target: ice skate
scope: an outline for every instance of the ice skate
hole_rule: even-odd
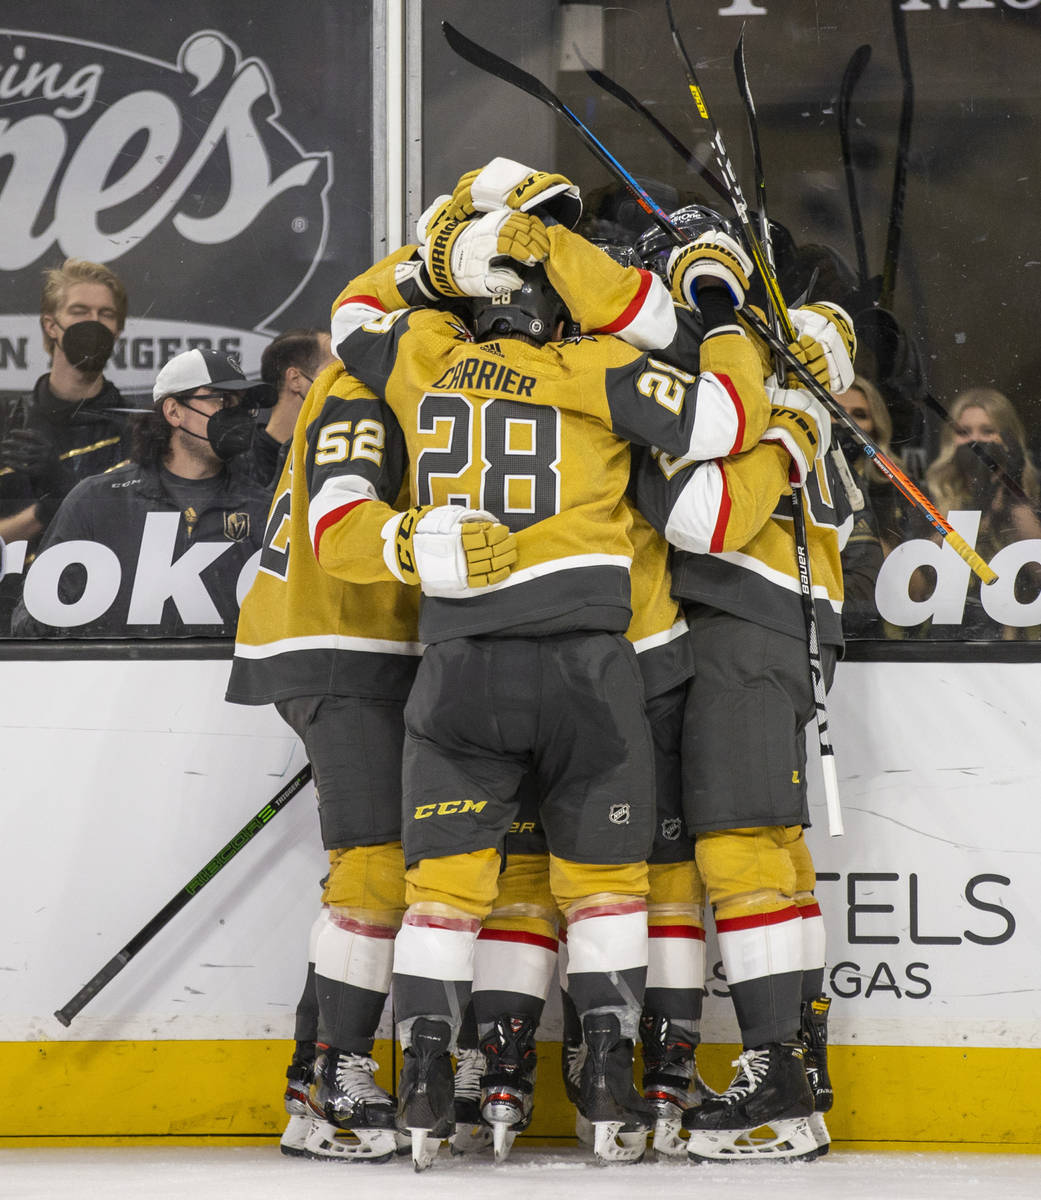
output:
[[[395,1154],[395,1106],[393,1097],[373,1081],[377,1063],[366,1056],[348,1053],[329,1047],[316,1057],[307,1103],[312,1118],[304,1146],[309,1156],[348,1162],[384,1162]]]
[[[683,1127],[689,1131],[687,1154],[691,1161],[733,1161],[814,1158],[817,1154],[817,1143],[808,1123],[813,1110],[813,1098],[804,1068],[804,1052],[801,1044],[775,1043],[744,1051],[734,1063],[739,1071],[726,1091],[687,1111],[682,1118]]]
[[[306,1142],[313,1118],[308,1102],[308,1098],[313,1062],[295,1059],[286,1070],[287,1083],[284,1095],[284,1105],[289,1118],[280,1140],[280,1152],[288,1156],[309,1157]]]
[[[831,1109],[833,1102],[833,1091],[828,1071],[827,1052],[828,1039],[827,1028],[828,1014],[831,1003],[830,997],[823,995],[803,1003],[800,1036],[805,1049],[806,1072],[814,1101],[814,1112],[808,1120],[816,1141],[818,1156],[826,1154],[830,1146],[830,1138],[823,1114]]]
[[[441,1142],[453,1134],[455,1121],[453,1068],[450,1055],[451,1029],[446,1021],[422,1017],[413,1021],[410,1046],[403,1053],[404,1063],[399,1084],[398,1127],[410,1134],[413,1164],[417,1172],[428,1168],[436,1158]]]
[[[485,1058],[479,1049],[461,1049],[457,1052],[454,1085],[455,1130],[451,1139],[451,1154],[456,1155],[481,1152],[492,1147],[492,1131],[481,1115],[480,1109],[481,1093],[481,1077],[485,1072]]]
[[[529,1017],[507,1015],[497,1019],[491,1029],[481,1040],[480,1048],[486,1060],[486,1072],[481,1079],[481,1115],[491,1128],[496,1163],[505,1160],[518,1133],[527,1128],[531,1120],[536,1069],[535,1022]]]
[[[588,1013],[582,1021],[585,1052],[578,1083],[578,1106],[580,1115],[592,1126],[594,1155],[598,1163],[638,1162],[645,1153],[647,1132],[654,1126],[655,1111],[636,1091],[633,1081],[633,1042],[621,1036],[619,1019],[614,1013]]]
[[[716,1095],[697,1074],[694,1046],[688,1034],[681,1028],[671,1024],[666,1016],[647,1015],[641,1018],[640,1026],[644,1066],[642,1083],[644,1097],[655,1111],[655,1125],[652,1145],[657,1153],[670,1156],[683,1155],[687,1152],[686,1138],[681,1135],[683,1113]]]

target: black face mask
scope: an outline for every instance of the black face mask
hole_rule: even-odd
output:
[[[250,449],[256,430],[255,411],[252,407],[220,408],[208,418],[205,438],[182,427],[182,432],[209,442],[215,454],[224,462]],[[206,415],[184,400],[184,406],[201,415]]]
[[[62,330],[63,335],[60,342],[61,348],[70,365],[75,369],[88,374],[98,374],[103,370],[113,350],[115,339],[111,330],[104,324],[95,320],[84,320],[72,324]]]

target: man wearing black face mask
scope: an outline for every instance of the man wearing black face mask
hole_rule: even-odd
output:
[[[60,506],[26,579],[25,593],[11,620],[13,636],[116,636],[135,637],[224,636],[235,632],[239,600],[249,583],[242,570],[260,547],[270,494],[252,479],[246,458],[255,432],[255,407],[244,399],[256,384],[246,379],[233,356],[218,351],[194,349],[176,356],[157,374],[153,408],[135,427],[132,446],[134,462],[79,483]],[[118,560],[76,557],[56,576],[49,550],[68,542],[92,542],[108,548]],[[103,612],[87,611],[86,597],[104,596],[107,581],[113,598]]]
[[[45,270],[40,319],[45,349],[51,358],[51,369],[36,382],[32,394],[0,407],[0,534],[9,542],[28,540],[26,561],[31,561],[36,542],[66,494],[77,481],[127,460],[127,420],[114,411],[124,406],[123,397],[102,373],[127,316],[127,294],[121,281],[106,265],[70,258],[59,267]],[[22,577],[13,571],[0,596],[0,626],[4,629]]]
[[[330,333],[313,328],[290,330],[274,338],[263,350],[260,366],[261,379],[270,398],[263,405],[274,403],[265,422],[258,429],[251,453],[255,478],[274,489],[281,471],[284,453],[288,451],[298,417],[313,380],[334,360],[330,348]]]

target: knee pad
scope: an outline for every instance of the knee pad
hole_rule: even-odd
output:
[[[549,868],[549,881],[551,892],[560,911],[566,919],[574,919],[576,912],[607,904],[620,910],[620,906],[630,907],[630,902],[638,899],[644,908],[648,889],[648,871],[646,862],[615,864],[590,864],[573,862],[550,855]]]
[[[770,826],[699,833],[696,843],[696,859],[716,918],[728,918],[779,911],[793,904],[796,874],[789,849],[799,827]]]
[[[330,869],[323,888],[322,901],[331,910],[348,910],[360,914],[367,914],[371,923],[397,927],[405,907],[405,868],[401,843],[392,843],[333,850],[329,852]]]
[[[647,899],[648,924],[652,926],[659,925],[693,925],[703,928],[703,913],[705,894],[704,885],[694,860],[682,862],[648,865],[649,887]]]
[[[509,854],[504,869],[498,879],[498,894],[491,911],[483,923],[484,929],[508,932],[522,932],[553,939],[557,936],[558,916],[549,881],[549,860],[546,854],[526,855]]]
[[[468,853],[421,860],[405,872],[405,901],[411,911],[433,914],[442,909],[463,913],[480,921],[489,915],[497,896],[501,859],[498,849],[488,848]]]

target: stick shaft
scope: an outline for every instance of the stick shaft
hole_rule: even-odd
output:
[[[85,1005],[116,977],[133,957],[237,854],[310,780],[312,772],[311,764],[306,764],[291,781],[287,784],[226,843],[115,956],[106,963],[63,1007],[55,1011],[54,1015],[62,1025],[68,1026]]]

